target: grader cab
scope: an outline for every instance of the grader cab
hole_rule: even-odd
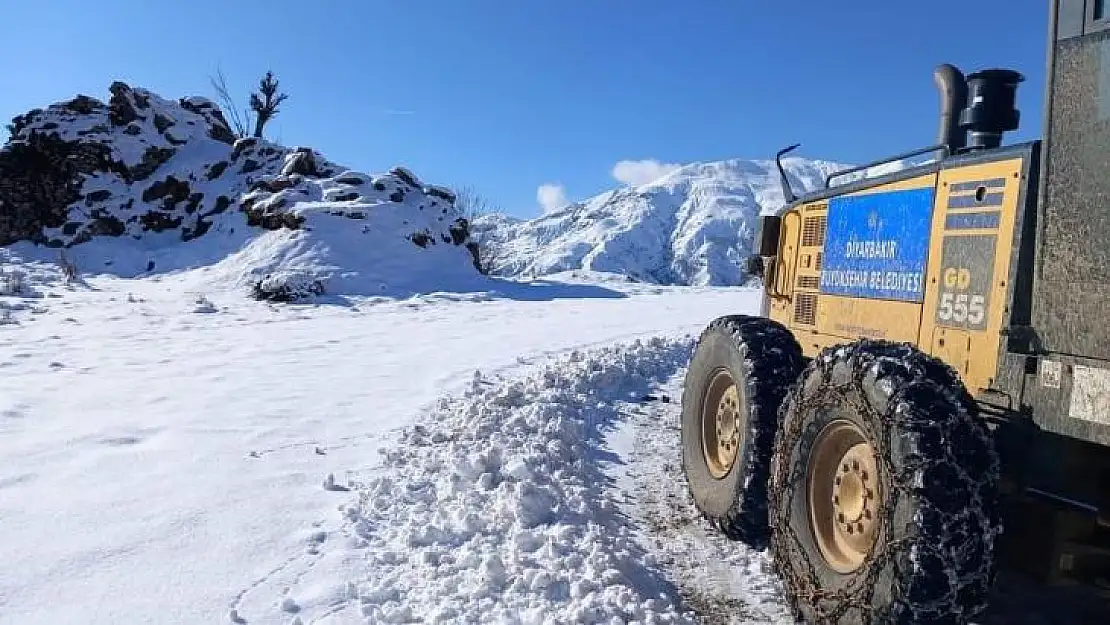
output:
[[[782,174],[788,204],[779,214],[764,216],[754,263],[763,279],[763,313],[716,318],[704,331],[689,365],[682,402],[682,457],[689,489],[699,510],[729,537],[769,547],[788,599],[801,619],[814,623],[966,623],[985,611],[998,568],[1010,566],[1052,580],[1106,576],[1110,517],[1110,153],[1110,12],[1100,0],[1051,0],[1043,139],[1006,146],[1003,138],[1021,124],[1015,97],[1023,77],[1016,71],[993,69],[965,75],[949,64],[935,72],[942,103],[936,144],[829,176],[824,188],[797,198]],[[860,173],[922,155],[931,159],[870,178]]]

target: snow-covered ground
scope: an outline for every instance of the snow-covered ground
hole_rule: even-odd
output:
[[[631,618],[680,613],[672,589],[618,531],[614,493],[597,480],[595,420],[614,420],[608,407],[644,394],[682,366],[692,337],[714,315],[754,307],[752,293],[742,291],[554,283],[515,286],[498,293],[456,293],[394,301],[353,300],[346,305],[282,306],[247,299],[238,291],[187,292],[188,280],[90,278],[86,286],[67,286],[47,266],[24,266],[22,295],[1,297],[7,322],[0,326],[0,531],[0,623],[209,623],[243,619],[249,623],[310,622],[332,612],[331,622],[365,622],[399,615],[432,616],[536,615],[551,622],[580,613]],[[487,386],[495,375],[536,376],[518,386]],[[398,429],[422,423],[426,435]],[[456,403],[436,403],[450,393],[460,394]]]
[[[0,417],[0,623],[174,623],[325,624],[405,622],[498,623],[791,623],[766,554],[719,537],[694,513],[680,475],[677,421],[682,374],[697,332],[715,315],[756,309],[755,293],[741,289],[656,287],[565,275],[544,283],[491,283],[488,291],[443,293],[400,300],[355,298],[328,305],[279,305],[248,299],[237,289],[190,292],[198,280],[98,277],[67,285],[50,265],[23,265],[22,287],[0,278]],[[1005,585],[989,623],[1059,623],[1061,601]]]

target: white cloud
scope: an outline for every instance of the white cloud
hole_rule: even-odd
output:
[[[634,186],[646,184],[675,171],[682,165],[671,163],[662,163],[654,159],[645,159],[641,160],[621,160],[612,169],[611,174],[617,181]]]
[[[559,184],[545,183],[538,187],[536,196],[544,214],[549,213],[564,207],[570,203],[567,197],[565,187]]]

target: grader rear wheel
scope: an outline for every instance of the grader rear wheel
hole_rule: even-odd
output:
[[[994,573],[993,550],[999,527],[996,494],[999,466],[989,433],[977,416],[976,405],[950,368],[911,346],[864,340],[848,347],[829,349],[815,359],[785,400],[772,462],[769,510],[772,556],[787,597],[799,617],[807,623],[967,623],[985,609]]]
[[[756,545],[765,544],[768,532],[766,509],[770,456],[778,420],[777,411],[788,388],[796,379],[802,368],[801,349],[791,334],[780,324],[764,318],[735,315],[715,319],[702,333],[688,368],[683,392],[681,426],[683,470],[695,505],[703,515],[729,537]]]
[[[810,524],[819,550],[830,567],[840,573],[849,573],[859,568],[871,550],[879,524],[878,517],[882,512],[883,491],[874,449],[860,429],[849,420],[831,422],[819,433],[812,450],[806,477]]]

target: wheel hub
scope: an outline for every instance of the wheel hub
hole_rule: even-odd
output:
[[[811,526],[819,549],[830,566],[839,572],[850,572],[862,565],[874,541],[880,509],[881,492],[874,450],[856,425],[840,420],[825,427],[816,440],[807,473],[807,485]]]
[[[729,473],[738,454],[744,437],[740,394],[732,376],[726,371],[722,370],[715,375],[708,386],[702,412],[703,452],[710,474],[719,480]]]

